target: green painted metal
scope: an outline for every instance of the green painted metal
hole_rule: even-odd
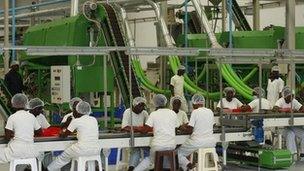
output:
[[[292,155],[290,151],[288,150],[262,150],[262,151],[259,155],[259,165],[263,167],[273,169],[288,168],[292,165],[293,161]]]

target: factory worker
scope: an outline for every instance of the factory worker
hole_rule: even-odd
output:
[[[37,150],[34,146],[34,135],[38,135],[41,134],[41,127],[36,119],[33,115],[26,111],[25,112],[26,105],[28,101],[27,97],[23,94],[17,93],[12,97],[11,101],[12,107],[16,109],[17,112],[9,116],[5,128],[5,137],[9,142],[6,148],[0,151],[0,163],[5,163],[15,159],[22,158],[20,159],[32,158],[37,157],[39,154]]]
[[[180,130],[191,134],[190,138],[187,139],[184,144],[178,148],[178,155],[180,167],[182,167],[184,171],[188,169],[190,170],[194,168],[196,166],[187,159],[187,157],[197,150],[201,148],[211,148],[215,147],[216,142],[215,138],[213,134],[213,126],[215,123],[214,116],[213,112],[209,109],[204,107],[205,101],[204,97],[203,96],[199,94],[195,94],[192,98],[192,102],[193,108],[194,109],[191,114],[190,120],[188,124],[181,127]]]
[[[17,61],[12,61],[10,65],[10,70],[5,76],[4,81],[8,89],[12,96],[18,93],[22,93],[22,91],[26,89],[26,88],[23,83],[23,80],[19,72],[19,62]]]
[[[158,151],[174,150],[176,146],[175,137],[175,131],[177,127],[179,127],[177,116],[175,112],[171,110],[166,108],[167,100],[165,96],[161,94],[157,94],[153,99],[154,104],[156,108],[156,110],[150,114],[142,131],[144,133],[148,132],[149,130],[153,130],[153,137],[150,146],[151,147],[150,152],[150,156],[141,161],[141,163],[133,170],[136,171],[142,171],[148,169],[152,166],[153,168],[154,162],[155,152]]]
[[[180,96],[183,100],[183,104],[182,102],[181,108],[183,111],[188,112],[188,109],[187,102],[184,95],[184,76],[183,76],[185,72],[186,68],[185,67],[181,65],[178,69],[177,74],[172,77],[170,81],[170,89],[173,97],[174,96]]]
[[[292,111],[298,112],[296,111],[304,112],[304,107],[292,96],[294,96],[292,91],[289,87],[285,87],[282,92],[283,97],[278,100],[275,105],[274,110],[275,111],[289,111],[294,110]],[[301,152],[300,157],[304,157],[304,129],[301,127],[287,127],[289,128],[285,129],[286,143],[287,148],[292,154],[296,154],[297,152],[297,147],[295,139],[295,137],[298,137],[301,141]]]
[[[132,117],[130,108],[126,110],[125,111],[123,114],[122,125],[121,127],[123,131],[128,131],[128,133],[131,129],[131,125],[133,125],[133,128],[134,132],[138,132],[140,128],[140,127],[144,126],[144,125],[148,118],[148,114],[146,110],[145,109],[146,99],[142,97],[137,97],[133,99],[132,108]],[[129,171],[133,170],[138,164],[140,160],[141,156],[141,149],[143,148],[132,148],[130,152],[129,165]],[[131,116],[132,118],[132,124],[131,121]]]
[[[220,108],[223,107],[223,109],[227,109],[231,110],[239,108],[243,106],[243,104],[236,98],[235,97],[235,89],[231,87],[226,87],[223,92],[224,92],[225,97],[220,100],[217,106],[217,111],[220,111]],[[221,106],[221,101],[224,104],[222,105]]]
[[[76,109],[77,112],[74,120],[72,120],[68,127],[66,131],[60,134],[62,138],[66,137],[72,134],[75,130],[77,133],[77,137],[78,141],[70,146],[48,166],[48,170],[51,171],[58,170],[62,167],[69,163],[71,159],[76,157],[81,156],[99,155],[101,149],[98,143],[98,138],[99,134],[98,129],[98,124],[96,118],[89,116],[91,113],[91,108],[89,103],[82,101],[77,104]]]
[[[259,87],[255,87],[253,90],[253,92],[254,100],[249,103],[248,105],[245,105],[245,111],[248,111],[248,109],[251,109],[253,113],[258,113],[260,108],[260,99],[261,101],[261,109],[264,110],[270,110],[272,109],[272,105],[270,103],[266,98],[265,100],[265,90],[261,88],[261,90]]]
[[[189,121],[186,113],[180,109],[181,107],[181,106],[183,99],[179,96],[175,96],[171,98],[170,103],[171,106],[173,111],[177,114],[178,122],[179,120],[179,125],[187,124]]]
[[[267,101],[268,99],[273,107],[279,98],[280,98],[282,90],[284,87],[284,81],[280,78],[279,67],[277,66],[273,66],[271,70],[271,72],[268,80],[267,91]]]
[[[63,128],[67,128],[70,123],[74,118],[75,120],[75,115],[77,114],[76,107],[77,104],[81,101],[83,100],[78,97],[75,97],[71,99],[69,103],[69,107],[72,112],[69,113],[64,116],[61,122],[61,127]]]
[[[43,106],[44,108],[44,103],[41,99],[37,98],[33,98],[35,99],[31,99],[28,103],[27,107],[29,110],[29,112],[35,116],[38,122],[43,129],[45,129],[49,127],[50,127],[50,125],[45,116],[44,115]]]

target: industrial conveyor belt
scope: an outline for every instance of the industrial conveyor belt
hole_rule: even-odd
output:
[[[118,79],[121,92],[122,92],[125,104],[130,104],[129,101],[130,93],[134,97],[136,97],[141,96],[140,89],[139,85],[134,73],[134,69],[128,67],[133,65],[129,65],[129,56],[124,53],[123,51],[118,51],[120,52],[112,52],[111,55],[111,59],[115,69],[116,75]],[[110,37],[106,37],[109,39],[110,38],[112,40],[107,40],[107,44],[111,45],[120,46],[125,46],[124,38],[123,38],[116,14],[114,10],[111,5],[107,4],[102,4],[102,5],[106,11],[107,15],[105,25],[101,25],[103,26],[103,31]],[[131,82],[131,88],[132,88],[131,92],[129,92],[129,82]],[[131,74],[131,81],[129,79],[129,74]]]

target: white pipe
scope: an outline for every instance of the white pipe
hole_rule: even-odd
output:
[[[146,0],[146,2],[148,2],[153,8],[155,12],[156,16],[157,19],[161,29],[163,33],[164,39],[167,46],[168,47],[174,47],[175,42],[174,41],[171,37],[168,30],[166,23],[163,17],[161,16],[160,9],[159,5],[154,2],[150,0]]]
[[[211,43],[213,49],[214,48],[221,48],[221,46],[217,41],[216,37],[209,24],[209,22],[205,12],[202,10],[200,2],[197,1],[199,0],[191,0],[200,20],[201,28],[202,26],[205,30]]]
[[[79,4],[79,0],[71,0],[71,11],[70,16],[76,16],[79,12],[78,8]]]
[[[4,0],[4,47],[8,48],[9,46],[9,0]],[[10,57],[9,50],[5,50],[4,53],[4,68],[6,74],[9,70],[9,61]]]

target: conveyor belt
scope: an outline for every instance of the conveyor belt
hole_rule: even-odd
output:
[[[129,98],[130,92],[134,98],[135,97],[141,96],[140,89],[138,82],[135,76],[133,68],[131,68],[131,82],[132,90],[133,91],[129,92],[129,85],[128,87],[130,81],[129,78],[129,56],[127,55],[122,51],[114,53],[111,53],[112,58],[111,59],[113,64],[114,62],[115,73],[119,81],[119,84],[121,92],[122,92],[125,104],[128,106],[129,102]],[[103,27],[104,32],[107,32],[110,37],[111,35],[111,40],[107,40],[109,45],[120,46],[125,46],[124,38],[123,38],[120,27],[119,26],[118,20],[114,10],[111,5],[107,4],[102,4],[108,15],[106,23],[105,21]]]

